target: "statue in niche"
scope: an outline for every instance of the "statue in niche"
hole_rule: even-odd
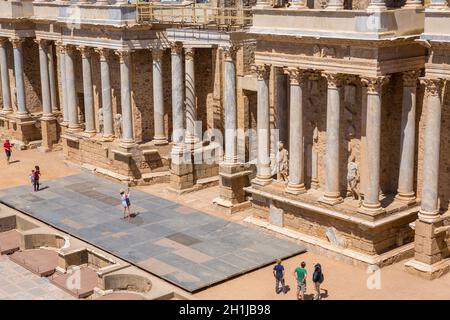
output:
[[[284,147],[284,143],[280,141],[279,143],[278,150],[276,157],[277,165],[277,180],[280,181],[287,181],[288,177],[288,168],[289,170],[288,163],[288,152]]]
[[[319,132],[317,124],[314,121],[310,124],[314,127],[313,131],[313,135],[312,139],[313,139],[311,154],[311,187],[315,188],[316,190],[319,186],[318,173],[318,149],[317,151],[318,146],[317,146],[319,139]]]
[[[104,130],[104,123],[103,116],[103,112],[102,108],[99,108],[98,112],[99,114],[98,118],[99,120],[99,133],[103,134]]]
[[[122,138],[122,117],[119,113],[115,115],[114,120],[114,131],[116,138]]]
[[[360,177],[357,162],[356,164],[355,156],[351,153],[349,160],[347,170],[347,180],[348,186],[352,195],[354,199],[359,201],[359,205],[357,206],[361,206],[362,199],[360,193],[358,189],[358,185],[360,180]]]

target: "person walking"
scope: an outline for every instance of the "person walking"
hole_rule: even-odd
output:
[[[35,166],[34,175],[34,191],[36,192],[40,190],[40,186],[39,182],[41,174],[40,169],[41,168],[37,165]]]
[[[306,279],[307,271],[305,267],[306,267],[306,263],[303,261],[300,266],[295,269],[294,272],[294,276],[297,282],[297,299],[300,300],[304,300],[304,295],[306,291]]]
[[[318,262],[314,267],[314,272],[312,278],[316,292],[316,294],[314,298],[314,300],[320,300],[321,298],[320,284],[324,281],[324,278],[321,266]]]
[[[7,164],[9,165],[10,163],[11,151],[11,147],[15,146],[14,145],[13,143],[12,145],[8,139],[6,139],[3,145],[4,150],[6,155]]]
[[[282,261],[281,259],[277,259],[277,263],[274,267],[273,270],[273,274],[275,278],[275,290],[278,295],[280,292],[284,292],[282,293],[286,294],[285,282],[284,275],[284,267],[281,263]],[[279,285],[281,282],[281,290],[279,289]]]
[[[130,205],[131,207],[130,196],[130,189],[128,188],[126,193],[122,188],[120,191],[121,201],[124,211],[123,210],[124,218],[124,219],[128,217],[129,218],[131,218]],[[128,215],[125,214],[128,212]]]

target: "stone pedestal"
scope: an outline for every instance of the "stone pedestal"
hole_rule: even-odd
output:
[[[253,172],[248,167],[242,164],[233,164],[221,163],[219,168],[220,184],[220,196],[212,201],[216,204],[227,211],[227,213],[233,213],[248,207],[250,204],[247,200],[244,188],[250,185],[249,175]]]
[[[57,123],[56,119],[52,119],[46,120],[42,119],[41,122],[42,141],[42,145],[38,148],[38,151],[45,152],[51,151],[51,150],[53,146],[57,141]]]
[[[194,186],[194,177],[193,173],[192,154],[190,150],[181,146],[176,146],[172,148],[171,155],[171,159],[172,159],[170,172],[171,174],[170,181],[170,185],[168,190],[179,194],[186,192],[192,191]]]

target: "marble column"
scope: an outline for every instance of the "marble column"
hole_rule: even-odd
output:
[[[12,38],[11,41],[13,46],[14,66],[14,70],[16,86],[17,105],[17,109],[16,116],[19,118],[28,118],[30,115],[27,109],[26,103],[25,88],[24,82],[23,63],[22,48],[22,44],[23,38]]]
[[[63,114],[63,122],[60,124],[63,126],[67,126],[68,124],[68,119],[69,121],[68,114],[67,93],[66,86],[65,65],[66,47],[61,42],[57,42],[56,45],[58,56],[58,63],[60,72],[61,90],[61,102]]]
[[[56,82],[55,69],[54,64],[53,43],[49,43],[47,50],[48,67],[50,91],[51,103],[52,112],[54,113],[58,111],[57,98]]]
[[[416,111],[416,90],[418,77],[420,73],[419,71],[410,71],[403,73],[403,89],[402,112],[400,151],[400,162],[398,188],[396,197],[397,199],[408,203],[415,202],[414,181],[414,169],[415,147],[415,133]]]
[[[447,1],[448,0],[431,0],[430,4],[429,4],[427,9],[440,10],[448,10],[449,8]]]
[[[85,129],[84,133],[88,136],[95,135],[96,131],[95,125],[94,114],[93,86],[92,81],[92,74],[91,59],[92,49],[84,46],[80,46],[79,49],[81,53],[82,61],[83,90],[84,98]]]
[[[128,50],[117,50],[116,53],[120,59],[120,69],[121,91],[121,100],[122,122],[122,144],[128,145],[132,145],[134,143],[133,124],[133,119],[131,101],[130,71],[131,61],[131,52]]]
[[[370,0],[367,9],[367,11],[382,11],[387,10],[386,1],[387,0]]]
[[[173,130],[173,139],[174,145],[180,146],[183,145],[184,137],[184,76],[182,58],[182,43],[174,43],[171,49],[171,56],[172,68],[171,72],[172,80],[172,108]]]
[[[101,85],[102,91],[102,107],[103,129],[103,141],[112,141],[114,137],[113,122],[113,117],[111,95],[110,73],[109,66],[109,50],[105,48],[99,48],[95,50],[99,54],[100,60]]]
[[[188,144],[192,144],[198,141],[198,139],[195,134],[195,121],[197,120],[196,105],[195,78],[195,67],[194,63],[195,49],[193,48],[185,48],[185,99],[186,121],[186,129],[185,142]]]
[[[258,156],[257,171],[257,175],[253,182],[260,185],[264,185],[268,184],[272,181],[270,163],[270,138],[269,115],[269,85],[270,65],[261,65],[254,68],[257,74],[257,80],[258,84],[257,89],[257,133],[258,141],[257,152]]]
[[[431,223],[439,218],[438,195],[440,147],[441,125],[442,93],[445,81],[442,79],[425,79],[422,81],[425,85],[426,95],[426,107],[427,111],[426,118],[426,123],[424,137],[424,152],[422,176],[423,178],[422,187],[421,208],[419,214],[419,220]]]
[[[54,119],[52,112],[51,100],[50,91],[48,60],[47,49],[48,51],[48,44],[47,40],[40,39],[35,41],[39,46],[40,77],[41,83],[41,90],[42,100],[43,114],[42,116],[43,120],[47,120]]]
[[[339,178],[340,168],[339,164],[340,146],[340,123],[341,101],[341,88],[343,80],[343,76],[340,74],[327,73],[323,75],[327,78],[328,83],[327,96],[327,110],[326,133],[325,173],[324,194],[320,201],[327,204],[334,205],[343,201],[340,192],[340,183]]]
[[[152,49],[153,73],[152,72],[153,79],[153,103],[154,113],[153,111],[154,119],[154,136],[153,141],[155,145],[164,145],[168,143],[168,141],[165,133],[164,110],[164,104],[163,81],[162,65],[163,49]]]
[[[224,48],[224,74],[225,72],[224,81],[225,79],[224,88],[224,98],[225,132],[225,149],[224,162],[227,164],[233,164],[237,163],[237,121],[236,88],[236,72],[235,57],[237,48],[233,46]]]
[[[0,38],[0,68],[2,88],[3,107],[2,112],[4,114],[12,113],[11,93],[9,77],[8,64],[6,44],[9,40],[6,38]]]
[[[362,84],[367,87],[367,109],[366,132],[366,159],[367,163],[366,168],[367,169],[366,176],[367,180],[365,184],[364,199],[360,211],[364,213],[375,214],[380,212],[383,210],[379,201],[380,179],[380,165],[381,133],[381,96],[382,86],[390,79],[386,76],[379,77],[362,77],[361,80]]]
[[[65,69],[66,85],[68,116],[69,123],[68,126],[69,130],[74,131],[80,131],[81,129],[78,116],[78,110],[76,92],[75,76],[74,61],[74,57],[75,51],[73,46],[70,45],[66,46]]]
[[[367,117],[367,89],[364,85],[361,88],[361,139],[360,163],[359,167],[360,177],[360,193],[363,197],[366,187],[367,177],[367,157],[366,153],[367,147],[366,135]]]
[[[303,92],[306,79],[305,71],[297,68],[288,68],[285,70],[289,73],[290,91],[290,123],[289,127],[290,131],[289,146],[289,177],[286,192],[294,194],[298,194],[306,192],[304,181],[304,154],[303,117]]]
[[[342,0],[328,0],[326,7],[326,10],[344,10],[344,1]]]

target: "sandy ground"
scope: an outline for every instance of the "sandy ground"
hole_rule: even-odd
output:
[[[375,273],[367,273],[364,268],[354,266],[309,252],[283,261],[286,271],[286,284],[290,286],[289,292],[285,295],[275,293],[272,271],[273,265],[246,274],[209,288],[195,294],[197,299],[284,299],[291,300],[296,299],[296,287],[293,275],[293,269],[302,261],[306,261],[308,273],[307,298],[311,298],[314,293],[314,289],[311,280],[313,266],[317,261],[322,264],[325,277],[325,281],[322,286],[322,294],[325,299],[450,299],[450,274],[436,280],[429,281],[410,275],[403,271],[403,262],[382,269]],[[7,166],[3,154],[0,163],[1,176],[0,181],[0,188],[9,187],[29,183],[28,176],[32,168],[37,164],[41,167],[43,181],[77,173],[79,171],[64,164],[61,151],[44,154],[35,150],[21,151],[13,150],[12,161],[16,161]],[[250,213],[244,212],[231,216],[217,211],[212,204],[212,200],[218,195],[218,186],[185,195],[177,196],[166,191],[165,185],[160,185],[137,187],[142,190],[183,204],[238,223]]]

